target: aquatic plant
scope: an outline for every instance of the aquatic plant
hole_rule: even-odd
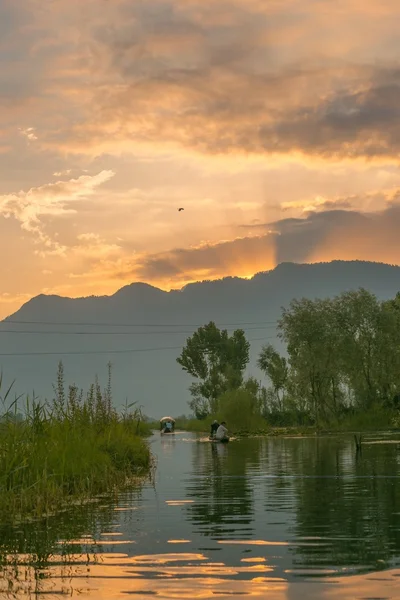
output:
[[[86,394],[72,385],[65,392],[63,366],[60,362],[54,399],[50,402],[42,402],[35,397],[26,399],[23,413],[19,413],[21,397],[9,403],[11,385],[1,397],[2,376],[0,379],[0,397],[3,404],[3,415],[0,422],[0,517],[2,521],[38,517],[56,510],[71,500],[85,500],[123,483],[129,478],[143,474],[149,469],[151,462],[150,451],[144,437],[151,431],[143,421],[140,408],[134,404],[120,416],[113,407],[111,400],[111,365],[109,365],[109,379],[107,389],[102,391],[97,379]]]

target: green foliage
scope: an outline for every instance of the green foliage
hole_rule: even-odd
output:
[[[215,323],[211,322],[196,331],[187,341],[177,361],[187,373],[198,380],[189,387],[192,397],[190,407],[198,419],[204,419],[208,414],[215,413],[218,408],[218,399],[227,389],[237,389],[242,383],[244,370],[249,360],[249,353],[250,343],[246,340],[243,330],[237,329],[230,337],[227,330],[220,330]]]
[[[148,446],[142,436],[150,434],[150,426],[142,421],[140,408],[130,405],[120,417],[111,406],[111,366],[109,365],[108,385],[103,394],[97,381],[86,395],[74,385],[69,386],[68,394],[65,393],[63,366],[60,362],[54,400],[50,403],[41,403],[34,399],[26,403],[24,419],[17,419],[17,400],[5,411],[7,395],[3,400],[5,413],[0,424],[0,516],[3,521],[42,515],[58,509],[70,499],[89,498],[125,481],[129,477],[142,473],[150,467],[150,454]]]
[[[271,385],[265,396],[264,415],[275,424],[288,424],[294,421],[302,425],[314,424],[318,427],[341,425],[359,412],[374,414],[386,414],[386,420],[380,418],[379,422],[389,423],[388,415],[400,390],[400,295],[388,302],[379,302],[375,296],[364,289],[344,293],[334,299],[316,300],[303,299],[292,301],[288,309],[284,309],[279,324],[279,336],[287,344],[288,362],[269,345],[263,348],[257,364],[269,378]]]
[[[270,343],[262,347],[262,349],[257,364],[261,371],[263,371],[269,378],[272,384],[273,389],[278,410],[283,411],[283,395],[288,379],[288,367],[286,359],[280,356]]]
[[[373,404],[368,410],[361,410],[349,412],[344,416],[335,424],[326,424],[332,429],[342,431],[371,431],[392,429],[398,427],[397,421],[399,414],[390,409],[384,408],[378,404],[377,405]]]
[[[218,416],[220,421],[225,420],[229,431],[235,431],[237,432],[242,430],[249,431],[260,428],[261,416],[261,408],[259,396],[250,389],[243,388],[227,391],[219,398],[219,412]]]
[[[267,421],[270,426],[285,427],[343,428],[400,427],[400,293],[392,300],[381,302],[365,289],[343,293],[333,299],[294,299],[283,312],[278,324],[279,336],[287,347],[287,358],[280,355],[271,344],[264,345],[256,363],[269,380],[270,386],[266,389],[253,379],[243,380],[243,371],[248,361],[249,345],[240,329],[230,339],[226,331],[220,331],[213,323],[201,328],[189,339],[178,361],[187,372],[198,379],[190,388],[192,398],[189,404],[196,418],[205,422],[195,425],[189,422],[189,427],[203,431],[208,428],[210,415],[217,415],[227,421],[235,429],[260,430],[260,423]]]

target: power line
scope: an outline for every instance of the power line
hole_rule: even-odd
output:
[[[8,319],[0,322],[0,325],[5,324],[18,324],[41,325],[48,325],[52,326],[56,325],[69,326],[90,326],[113,327],[199,327],[204,326],[204,323],[171,323],[167,324],[157,323],[114,323],[92,322],[72,322],[50,321],[27,321]],[[238,327],[248,325],[276,325],[278,321],[264,321],[242,322],[221,323],[215,320],[216,325],[220,327]]]
[[[63,335],[135,335],[139,335],[170,334],[168,335],[185,334],[192,335],[194,330],[166,331],[125,331],[70,331],[48,330],[19,330],[1,329],[0,327],[0,333],[17,334],[25,334],[56,335],[54,334]],[[275,328],[275,325],[268,325],[260,327],[246,327],[243,329],[247,331],[254,330],[258,330]]]
[[[54,351],[34,352],[0,353],[0,356],[28,356],[51,355],[70,355],[115,354],[129,354],[141,352],[147,352],[171,350],[182,350],[182,346],[171,346],[167,347],[143,348],[136,349],[118,350],[114,350],[72,351]],[[265,341],[269,339],[275,339],[275,335],[271,337],[267,337],[255,338],[248,340],[249,342],[260,341]],[[219,344],[214,344],[216,348]],[[212,347],[211,345],[207,347]]]

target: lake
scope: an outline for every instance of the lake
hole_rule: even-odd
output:
[[[399,599],[400,592],[400,445],[391,437],[382,433],[366,437],[361,455],[356,455],[353,436],[334,436],[303,438],[255,438],[231,441],[228,445],[212,444],[197,434],[180,432],[170,436],[154,435],[149,442],[158,464],[154,476],[139,487],[104,497],[97,503],[71,509],[39,523],[0,528],[0,598],[91,598],[95,599],[138,598],[267,598],[273,600]]]

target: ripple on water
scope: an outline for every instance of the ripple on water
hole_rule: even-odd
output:
[[[398,453],[394,443],[367,443],[361,459],[355,457],[352,438],[306,439],[297,438],[240,440],[220,448],[208,443],[197,443],[200,437],[183,433],[168,441],[155,437],[151,445],[158,458],[156,482],[150,482],[141,489],[123,491],[117,499],[103,500],[98,507],[75,508],[66,514],[51,518],[42,526],[23,526],[0,537],[1,576],[0,597],[60,598],[65,596],[112,599],[126,596],[168,598],[211,598],[254,597],[282,600],[305,598],[312,600],[340,600],[348,598],[400,598],[400,572],[397,568],[400,552],[399,511],[400,485]]]

